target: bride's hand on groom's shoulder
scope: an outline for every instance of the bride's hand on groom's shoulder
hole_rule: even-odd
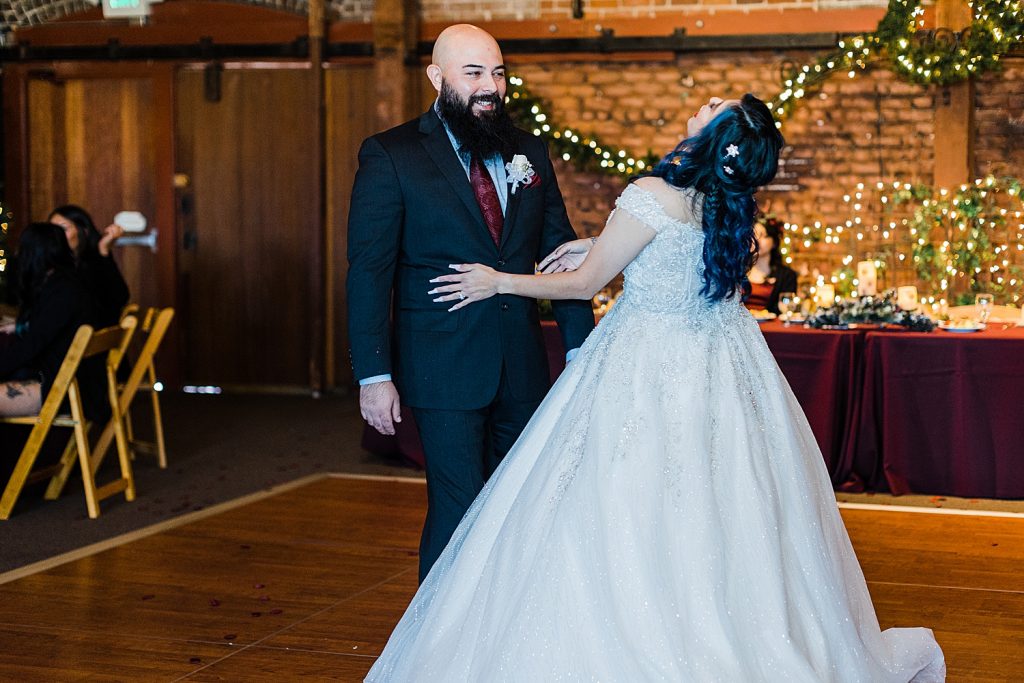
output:
[[[562,244],[549,254],[539,263],[536,269],[538,273],[545,274],[573,271],[579,268],[585,260],[597,238],[582,238]]]
[[[453,301],[458,302],[447,310],[451,312],[459,309],[473,302],[480,301],[491,297],[498,293],[498,284],[501,274],[492,268],[481,264],[455,264],[448,266],[458,272],[454,274],[443,275],[429,281],[441,285],[428,291],[429,295],[440,295],[433,298],[433,302],[449,302]]]

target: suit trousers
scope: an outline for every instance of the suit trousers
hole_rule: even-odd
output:
[[[540,404],[540,400],[523,401],[515,399],[510,392],[506,374],[503,369],[496,396],[489,405],[473,410],[445,410],[422,408],[412,408],[424,450],[427,484],[428,510],[420,542],[419,581],[423,581],[443,551],[461,520],[490,476],[513,445]]]

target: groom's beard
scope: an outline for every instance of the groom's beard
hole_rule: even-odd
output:
[[[471,96],[467,102],[460,99],[459,95],[446,81],[442,81],[438,107],[441,116],[458,143],[461,152],[478,155],[485,160],[496,154],[508,158],[514,153],[513,142],[515,138],[515,126],[504,105],[502,98],[497,94]],[[491,104],[494,109],[475,115],[471,108],[477,103]]]

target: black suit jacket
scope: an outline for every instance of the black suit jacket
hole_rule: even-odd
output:
[[[112,256],[103,256],[97,251],[83,255],[78,264],[78,272],[96,304],[96,323],[102,328],[119,324],[122,310],[129,300],[130,296],[129,289]]]
[[[535,299],[502,294],[449,313],[450,303],[433,303],[429,279],[452,272],[449,263],[482,263],[504,272],[532,274],[537,261],[563,242],[575,239],[544,142],[518,129],[515,152],[526,155],[540,178],[539,184],[509,192],[501,244],[493,244],[464,169],[437,114],[431,109],[419,118],[366,139],[361,147],[349,214],[347,300],[352,363],[356,379],[391,373],[405,405],[443,409],[475,409],[488,404],[495,396],[504,367],[513,397],[522,400],[540,400],[549,387],[547,362]],[[567,350],[578,347],[595,326],[590,301],[559,301],[552,305]]]
[[[31,309],[19,316],[20,333],[12,335],[0,353],[0,382],[11,380],[41,380],[41,400],[45,401],[79,326],[88,323],[98,330],[101,326],[91,294],[78,273],[68,270],[57,270],[48,277],[42,286]],[[110,408],[107,402],[104,356],[96,356],[83,360],[78,373],[79,387],[87,416],[94,421],[105,421],[109,415]]]

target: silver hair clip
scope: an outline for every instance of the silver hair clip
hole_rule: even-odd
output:
[[[723,170],[728,174],[732,176],[734,172],[732,168],[728,165],[723,165]]]
[[[730,144],[727,148],[726,153],[726,157],[735,157],[739,155],[739,147],[735,144]]]

